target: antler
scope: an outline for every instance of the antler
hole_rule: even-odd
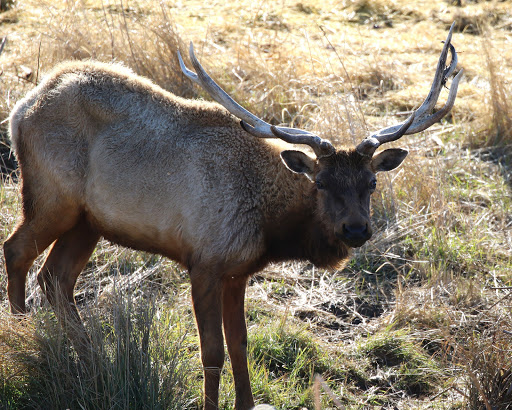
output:
[[[377,148],[382,144],[399,139],[404,135],[417,133],[426,129],[444,117],[452,109],[456,96],[459,82],[463,73],[462,69],[454,78],[452,83],[447,101],[441,109],[434,113],[430,114],[435,106],[441,90],[447,79],[454,72],[458,59],[454,46],[450,43],[454,26],[453,22],[439,59],[435,75],[429,94],[423,103],[406,121],[392,126],[381,129],[371,136],[367,137],[356,147],[356,151],[362,155],[371,157]],[[451,54],[451,61],[449,66],[445,68],[448,51],[449,50]]]
[[[302,130],[293,128],[273,126],[259,118],[244,108],[235,101],[208,75],[195,56],[192,42],[190,43],[189,56],[196,73],[188,69],[185,65],[179,51],[178,55],[180,66],[183,72],[187,77],[207,91],[212,98],[223,106],[232,114],[241,119],[241,125],[243,129],[252,135],[259,138],[278,138],[290,143],[297,144],[304,144],[310,146],[316,154],[317,158],[329,156],[335,153],[335,149],[329,141],[323,139],[312,133]]]

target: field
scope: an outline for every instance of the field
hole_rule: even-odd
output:
[[[343,271],[323,271],[309,264],[289,263],[270,266],[249,281],[246,306],[249,334],[249,365],[255,400],[282,409],[359,408],[512,409],[512,80],[512,1],[342,0],[220,1],[94,0],[19,1],[0,0],[0,40],[7,35],[7,43],[0,59],[0,244],[13,232],[21,207],[16,165],[9,149],[6,120],[12,107],[58,62],[71,59],[119,61],[178,95],[193,98],[209,98],[180,73],[176,52],[192,41],[202,64],[237,101],[268,122],[305,128],[341,146],[352,146],[374,130],[404,119],[427,95],[441,48],[451,23],[456,22],[453,40],[464,75],[452,113],[427,131],[390,144],[411,151],[401,168],[380,176],[372,204],[375,233],[371,241],[356,251]],[[201,407],[201,367],[187,273],[180,266],[160,256],[137,252],[102,241],[82,274],[76,289],[77,303],[102,360],[89,367],[80,363],[37,285],[36,274],[44,259],[44,253],[30,271],[27,286],[28,316],[22,321],[12,318],[7,301],[5,261],[0,257],[0,409],[195,408]],[[222,374],[221,408],[232,408],[235,397],[229,362]],[[448,88],[441,93],[440,105],[448,96]]]

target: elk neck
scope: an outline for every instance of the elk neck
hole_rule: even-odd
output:
[[[308,261],[321,268],[340,268],[349,255],[349,248],[342,242],[334,236],[333,231],[323,221],[317,210],[317,198],[315,185],[302,175],[293,174],[287,168],[277,174],[277,178],[291,178],[288,184],[273,184],[290,188],[275,193],[275,204],[266,224],[265,233],[267,256],[269,262],[280,262],[290,260],[297,260]]]

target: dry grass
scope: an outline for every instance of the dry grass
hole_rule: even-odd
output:
[[[178,315],[174,311],[157,317],[157,306],[150,301],[141,299],[134,303],[132,295],[111,294],[112,308],[108,310],[90,306],[83,313],[95,352],[94,358],[86,362],[77,360],[76,354],[52,314],[45,310],[21,321],[3,314],[0,329],[0,351],[4,360],[0,363],[0,407],[8,409],[20,408],[31,409],[58,408],[128,408],[181,409],[191,407],[196,400],[191,391],[195,383],[191,370],[195,363],[195,339],[191,345],[184,325],[180,324]]]
[[[274,371],[255,351],[251,359],[252,379],[259,398],[272,401],[284,408],[314,407],[313,378],[307,371],[312,361],[322,364],[329,357],[332,367],[320,367],[334,395],[347,407],[382,405],[403,408],[505,408],[510,407],[512,330],[511,298],[512,272],[511,166],[512,122],[512,63],[510,2],[454,2],[355,0],[214,3],[195,0],[176,2],[145,0],[130,2],[89,0],[47,1],[1,2],[0,35],[9,39],[0,61],[0,133],[6,145],[4,120],[17,100],[37,83],[43,74],[61,60],[90,58],[122,62],[178,95],[206,97],[180,74],[175,51],[193,41],[204,65],[238,101],[266,120],[308,128],[337,143],[351,146],[370,131],[402,118],[403,113],[417,107],[428,91],[440,48],[453,19],[457,23],[453,41],[465,74],[452,115],[427,133],[403,138],[398,145],[408,147],[411,155],[397,172],[380,178],[373,205],[376,234],[371,242],[358,251],[343,272],[325,272],[303,264],[274,265],[252,280],[248,293],[249,328],[255,345],[267,349],[301,345],[305,361],[294,369]],[[115,291],[130,292],[134,300],[145,300],[150,292],[170,307],[157,309],[156,316],[167,317],[170,308],[182,313],[188,330],[193,328],[186,277],[170,260],[133,252],[102,241],[78,284],[77,299],[82,310],[95,305],[107,324]],[[22,352],[37,358],[42,353],[35,340],[36,324],[46,308],[35,283],[34,273],[29,274],[28,297],[32,312],[27,327],[12,321],[7,312],[5,267],[0,261],[0,375],[4,386],[14,386],[12,409],[24,393],[22,386],[8,383],[27,370],[9,359]],[[0,190],[0,243],[12,232],[19,210],[17,180],[4,177]],[[229,372],[225,371],[224,409],[232,404]],[[6,169],[13,166],[5,147],[0,149]],[[334,406],[324,389],[322,407]],[[271,332],[263,332],[276,319],[280,324]],[[393,364],[382,361],[390,356],[398,360]],[[198,377],[200,370],[194,363],[192,372]],[[199,396],[196,382],[189,388]],[[414,363],[414,369],[403,365],[407,361]],[[271,343],[282,336],[282,344]]]

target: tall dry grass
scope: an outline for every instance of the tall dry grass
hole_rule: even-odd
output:
[[[507,63],[501,57],[499,53],[490,41],[483,39],[483,48],[485,55],[489,77],[490,91],[489,112],[488,116],[493,120],[489,126],[488,137],[486,141],[487,146],[506,145],[510,146],[512,143],[512,109],[510,101],[512,100],[512,86],[509,79],[506,74],[501,71],[501,67]]]
[[[0,350],[2,357],[0,364],[0,407],[5,409],[88,408],[125,408],[176,409],[191,408],[196,400],[190,387],[194,385],[192,366],[194,362],[195,345],[191,351],[186,328],[180,325],[178,316],[172,311],[163,312],[153,303],[117,293],[112,295],[112,310],[100,310],[91,305],[82,311],[95,354],[89,362],[80,361],[54,316],[49,311],[42,311],[21,321],[3,314],[0,326]]]

